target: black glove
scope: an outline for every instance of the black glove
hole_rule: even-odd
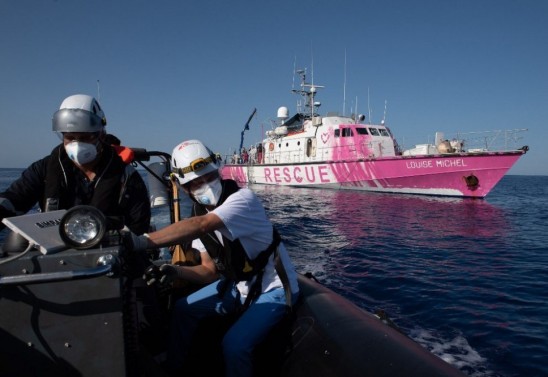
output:
[[[143,275],[143,279],[149,287],[150,286],[159,282],[161,277],[160,269],[157,265],[151,264],[145,271]]]
[[[145,251],[148,247],[148,238],[149,240],[148,234],[145,234],[138,236],[129,230],[123,229],[121,233],[124,245],[128,251]]]
[[[160,283],[163,284],[171,284],[177,279],[178,275],[178,270],[177,266],[169,264],[163,264],[159,269],[161,273]]]
[[[177,267],[173,265],[169,264],[164,264],[159,267],[156,265],[152,265],[147,268],[144,273],[143,278],[147,285],[159,284],[162,285],[171,285],[177,278],[178,274]]]

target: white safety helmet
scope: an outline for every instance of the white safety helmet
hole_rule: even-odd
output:
[[[199,177],[214,171],[218,170],[220,166],[216,155],[199,140],[189,140],[181,143],[174,148],[171,161],[172,167],[172,171],[178,179],[180,184],[183,185]]]
[[[54,113],[52,121],[52,127],[54,132],[98,132],[103,131],[104,126],[107,124],[105,116],[99,104],[95,98],[88,95],[81,94],[77,94],[68,97],[63,101],[58,111]]]

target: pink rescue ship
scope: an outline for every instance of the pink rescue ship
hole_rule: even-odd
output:
[[[304,71],[299,71],[301,78],[300,89],[292,91],[304,98],[304,111],[289,117],[288,109],[282,106],[278,110],[278,120],[274,129],[266,132],[266,139],[250,149],[226,158],[221,171],[223,178],[231,178],[242,184],[282,185],[299,187],[358,190],[393,193],[484,198],[519,158],[527,152],[528,146],[512,149],[511,145],[519,139],[517,135],[526,129],[460,134],[449,140],[438,132],[433,143],[418,145],[411,149],[402,150],[388,127],[382,122],[376,125],[363,123],[365,116],[342,116],[330,113],[325,116],[318,115],[319,103],[314,101],[317,89],[322,87],[306,83]]]

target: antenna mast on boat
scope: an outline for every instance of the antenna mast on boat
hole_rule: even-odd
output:
[[[296,65],[296,56],[294,57],[293,74],[292,91],[294,90],[295,86],[295,81]]]
[[[318,88],[322,88],[325,86],[315,85],[314,82],[314,66],[313,53],[311,59],[311,70],[312,80],[311,84],[306,83],[305,77],[303,76],[301,85],[302,89],[301,94],[305,99],[305,107],[308,107],[310,112],[310,119],[317,115],[317,111],[321,104],[320,102],[315,102],[315,94]],[[310,88],[307,90],[303,88]]]
[[[311,68],[312,84],[312,88],[314,84],[314,62],[313,53],[311,53]]]
[[[345,48],[344,63],[344,74],[343,93],[343,114],[341,115],[345,116],[346,100],[346,73],[347,63],[346,50]]]
[[[324,88],[324,86],[310,84],[306,82],[306,69],[301,69],[296,71],[300,76],[301,80],[300,89],[293,89],[292,91],[293,93],[301,95],[305,101],[304,106],[305,110],[301,109],[300,101],[298,101],[298,112],[306,113],[308,107],[310,110],[310,116],[312,117],[316,115],[317,108],[322,104],[314,101],[315,93],[318,88]]]
[[[302,88],[306,80],[306,69],[298,69],[300,70],[295,70],[294,73],[296,73],[300,76],[301,84],[300,83],[301,89],[297,89],[292,89],[293,93],[301,95],[302,97],[306,97]],[[298,101],[297,99],[297,112],[301,113],[302,112],[303,112],[301,100],[300,98]]]
[[[384,125],[386,120],[387,106],[387,100],[385,100],[385,104],[383,118],[381,124]]]
[[[358,117],[359,119],[358,112],[358,98],[356,95],[355,110],[355,120],[357,124],[358,122]]]
[[[369,86],[368,88],[368,118],[370,125],[371,123],[371,112],[370,103],[370,99]]]
[[[100,104],[100,82],[101,81],[97,80],[97,99],[99,102]]]

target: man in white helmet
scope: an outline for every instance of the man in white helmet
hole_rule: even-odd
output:
[[[220,179],[218,157],[198,140],[189,140],[181,143],[174,148],[172,155],[173,172],[182,188],[194,202],[192,216],[148,235],[132,236],[132,247],[138,250],[181,244],[192,241],[192,247],[200,251],[201,261],[198,266],[178,266],[167,264],[160,267],[164,280],[181,279],[207,285],[198,291],[177,301],[175,305],[171,331],[172,338],[168,352],[168,365],[175,371],[182,368],[191,346],[190,342],[199,320],[208,317],[222,316],[239,311],[244,312],[225,335],[222,344],[226,376],[253,376],[252,351],[284,316],[297,298],[299,290],[295,271],[284,245],[269,219],[261,202],[251,190],[238,187],[235,181]]]
[[[104,142],[106,121],[104,113],[96,99],[88,95],[78,94],[67,97],[62,103],[59,110],[53,114],[52,125],[53,131],[58,134],[63,142],[54,148],[51,154],[31,164],[9,188],[0,194],[0,219],[25,213],[31,209],[38,203],[42,211],[64,209],[83,204],[95,206],[107,216],[118,217],[133,233],[142,234],[150,228],[150,203],[144,181],[132,166],[123,162],[111,145]]]

